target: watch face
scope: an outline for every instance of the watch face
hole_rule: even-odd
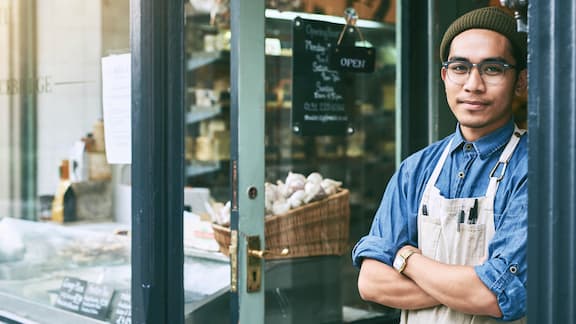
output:
[[[399,271],[403,268],[404,260],[401,256],[397,256],[394,261],[393,263],[393,267],[397,270]]]

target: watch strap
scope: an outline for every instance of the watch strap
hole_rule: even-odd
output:
[[[404,258],[405,262],[409,257],[415,253],[416,253],[416,250],[411,249],[407,249],[409,250],[403,251],[400,255]]]
[[[403,259],[403,263],[400,269],[398,269],[398,271],[401,275],[405,269],[407,265],[407,261],[409,257],[416,253],[417,251],[412,249],[408,249],[408,250],[403,251],[398,255]]]

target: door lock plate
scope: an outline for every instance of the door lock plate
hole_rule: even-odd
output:
[[[261,287],[262,273],[262,266],[263,260],[262,256],[252,252],[253,251],[261,251],[261,244],[259,236],[247,236],[247,249],[246,253],[247,267],[247,292],[256,292],[260,291]]]
[[[230,288],[231,292],[237,292],[238,280],[237,281],[238,275],[238,256],[237,252],[238,244],[238,232],[235,230],[231,230],[231,242],[229,247],[229,251],[231,268],[231,284]]]

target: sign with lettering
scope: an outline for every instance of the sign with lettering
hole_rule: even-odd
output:
[[[65,277],[62,282],[55,304],[56,307],[97,319],[104,320],[108,317],[110,303],[113,295],[114,290],[106,286],[88,282],[80,279],[69,277]]]
[[[87,316],[94,318],[103,320],[107,318],[109,312],[109,308],[114,290],[106,286],[92,283],[88,282],[87,285],[80,308],[80,313]]]
[[[339,71],[330,67],[330,53],[337,42],[343,25],[339,24],[303,19],[297,16],[293,23],[292,102],[292,129],[294,133],[301,135],[347,135],[349,127],[349,118],[345,107],[353,105],[353,82],[348,82]]]
[[[0,97],[5,95],[9,96],[23,94],[45,94],[53,92],[54,83],[51,76],[47,76],[43,75],[45,76],[40,76],[20,79],[14,78],[0,79]]]
[[[74,312],[79,313],[82,301],[86,288],[87,282],[76,278],[65,277],[62,282],[59,291],[57,298],[55,302],[55,306],[59,308]]]
[[[117,292],[113,300],[112,305],[111,324],[131,324],[131,297],[130,292]]]
[[[351,46],[336,46],[332,52],[330,58],[330,67],[339,71],[361,73],[370,73],[374,71],[375,63],[375,53],[374,48]]]

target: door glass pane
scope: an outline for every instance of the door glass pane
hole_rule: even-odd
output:
[[[287,257],[273,256],[267,261],[266,282],[266,320],[271,323],[341,323],[369,319],[383,323],[397,316],[394,310],[363,302],[359,297],[356,286],[358,272],[351,264],[351,247],[369,228],[385,186],[395,168],[395,72],[396,58],[395,27],[395,6],[393,1],[353,1],[349,8],[353,8],[360,19],[344,28],[344,13],[347,7],[347,1],[331,1],[329,5],[309,2],[296,6],[291,3],[268,5],[266,25],[266,159],[267,202],[266,235],[267,248],[277,253],[285,246],[291,250]],[[371,50],[375,57],[374,72],[362,70],[366,52]],[[355,51],[356,55],[337,56],[338,51]],[[358,63],[356,71],[345,70]],[[274,231],[277,225],[283,230]]]
[[[130,289],[130,240],[128,236],[130,216],[130,169],[127,163],[111,164],[104,139],[104,128],[109,129],[104,113],[102,61],[104,57],[129,52],[129,1],[38,0],[34,1],[0,0],[0,305],[0,322],[18,323],[24,318],[40,323],[86,323],[115,320],[127,300],[129,309],[129,295],[122,295]],[[120,68],[129,81],[129,64],[119,64]]]
[[[266,176],[266,245],[272,254],[267,259],[264,277],[265,285],[266,323],[338,323],[371,320],[383,323],[398,316],[394,310],[361,301],[356,288],[357,270],[351,266],[351,247],[368,230],[387,182],[395,168],[395,123],[396,113],[395,98],[396,80],[395,1],[331,1],[327,4],[311,1],[267,1],[265,30],[266,110],[265,142]],[[229,155],[230,145],[230,36],[230,14],[226,6],[214,6],[218,1],[190,1],[186,6],[186,108],[186,208],[185,239],[187,300],[191,301],[187,318],[198,322],[227,323],[229,319],[229,284],[226,234],[229,211],[226,204],[230,199]],[[331,66],[328,45],[335,46],[344,26],[343,13],[349,4],[360,17],[355,28],[344,29],[341,45],[367,47],[375,58],[374,71],[367,73],[342,72]],[[220,245],[198,238],[199,228],[208,228],[210,223],[219,223],[204,237],[215,236]],[[205,284],[196,281],[203,273],[210,280]],[[293,28],[299,18],[302,27],[300,31]],[[288,255],[281,255],[285,247]]]
[[[227,203],[230,198],[229,168],[230,164],[230,33],[229,7],[223,4],[219,6],[217,1],[191,1],[185,3],[185,67],[185,181],[184,204],[184,247],[185,261],[184,265],[185,315],[187,322],[198,323],[230,323],[230,269],[228,256],[220,252],[220,247],[214,237],[212,222],[229,225],[229,209]],[[227,249],[228,242],[222,246]]]

